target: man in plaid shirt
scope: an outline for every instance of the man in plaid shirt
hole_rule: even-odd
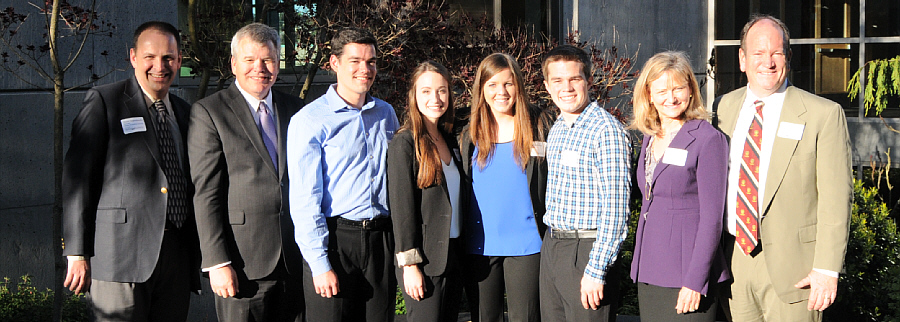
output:
[[[543,239],[540,280],[542,321],[615,321],[615,304],[618,299],[618,290],[615,277],[607,274],[613,266],[621,244],[627,233],[628,200],[631,188],[629,139],[621,123],[597,103],[589,101],[588,90],[592,81],[591,62],[586,52],[574,46],[564,45],[551,50],[543,62],[544,84],[561,113],[549,133],[546,152],[548,162],[547,211],[543,220],[549,227]]]

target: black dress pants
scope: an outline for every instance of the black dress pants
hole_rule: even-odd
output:
[[[303,281],[307,312],[307,321],[325,322],[354,321],[380,322],[393,321],[397,286],[393,261],[393,249],[394,239],[390,224],[382,224],[375,228],[366,228],[338,223],[337,218],[327,218],[329,232],[328,259],[338,278],[340,292],[331,298],[325,298],[315,292],[312,273],[308,263],[304,262],[304,277]]]
[[[546,322],[551,321],[583,322],[594,321],[616,321],[617,302],[619,298],[619,277],[615,274],[614,264],[607,267],[606,283],[603,289],[603,297],[597,310],[585,309],[581,301],[581,281],[587,264],[594,239],[575,238],[569,239],[558,239],[547,236],[543,239],[540,280],[542,321]]]

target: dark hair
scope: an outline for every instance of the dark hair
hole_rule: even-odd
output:
[[[260,45],[267,46],[270,41],[274,47],[276,57],[280,57],[280,38],[277,30],[265,24],[259,23],[251,23],[239,29],[232,38],[231,47],[231,55],[234,56],[237,54],[238,48],[242,39],[246,38]]]
[[[416,84],[420,76],[426,72],[434,72],[440,74],[447,83],[448,99],[445,103],[448,108],[438,120],[437,128],[445,135],[451,135],[455,116],[455,109],[453,103],[453,93],[450,87],[452,79],[449,70],[439,63],[429,60],[419,64],[413,72],[408,93],[408,121],[403,127],[410,130],[413,137],[418,165],[417,186],[422,188],[441,183],[443,179],[443,172],[438,149],[430,136],[426,127],[425,119],[418,107],[418,102],[416,96]]]
[[[377,50],[377,42],[373,35],[368,30],[357,28],[350,27],[339,30],[331,40],[331,54],[338,57],[342,55],[344,47],[347,44],[353,43],[360,44],[368,44],[373,46]]]
[[[158,21],[150,21],[142,23],[135,31],[133,38],[132,48],[136,48],[137,46],[139,36],[146,30],[157,30],[161,32],[171,34],[175,38],[176,44],[180,47],[181,39],[180,34],[177,28],[170,24],[166,22]]]
[[[572,61],[581,63],[583,76],[587,80],[591,80],[593,75],[591,71],[592,63],[588,54],[582,49],[572,45],[561,45],[550,50],[547,55],[546,55],[542,64],[542,72],[546,80],[548,71],[547,70],[547,66],[551,63],[559,61]]]
[[[747,34],[753,25],[763,20],[769,20],[775,23],[782,31],[783,43],[783,50],[786,57],[790,60],[790,35],[787,26],[780,20],[770,15],[760,14],[759,13],[751,15],[750,19],[744,26],[741,32],[740,43],[740,48],[746,51],[745,40]]]

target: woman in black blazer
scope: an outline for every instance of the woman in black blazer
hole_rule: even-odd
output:
[[[449,71],[439,63],[427,61],[420,64],[414,71],[408,97],[408,120],[389,144],[387,168],[388,191],[394,230],[398,281],[403,292],[409,321],[456,321],[461,288],[458,266],[459,259],[460,211],[460,190],[465,191],[466,180],[461,177],[459,152],[452,134],[454,115]]]

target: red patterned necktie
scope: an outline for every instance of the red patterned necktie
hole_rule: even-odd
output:
[[[758,223],[760,218],[758,197],[759,183],[759,169],[762,133],[762,109],[765,103],[759,100],[753,103],[755,113],[746,138],[742,155],[739,177],[739,184],[737,206],[737,215],[736,240],[745,254],[750,254],[759,243]]]

